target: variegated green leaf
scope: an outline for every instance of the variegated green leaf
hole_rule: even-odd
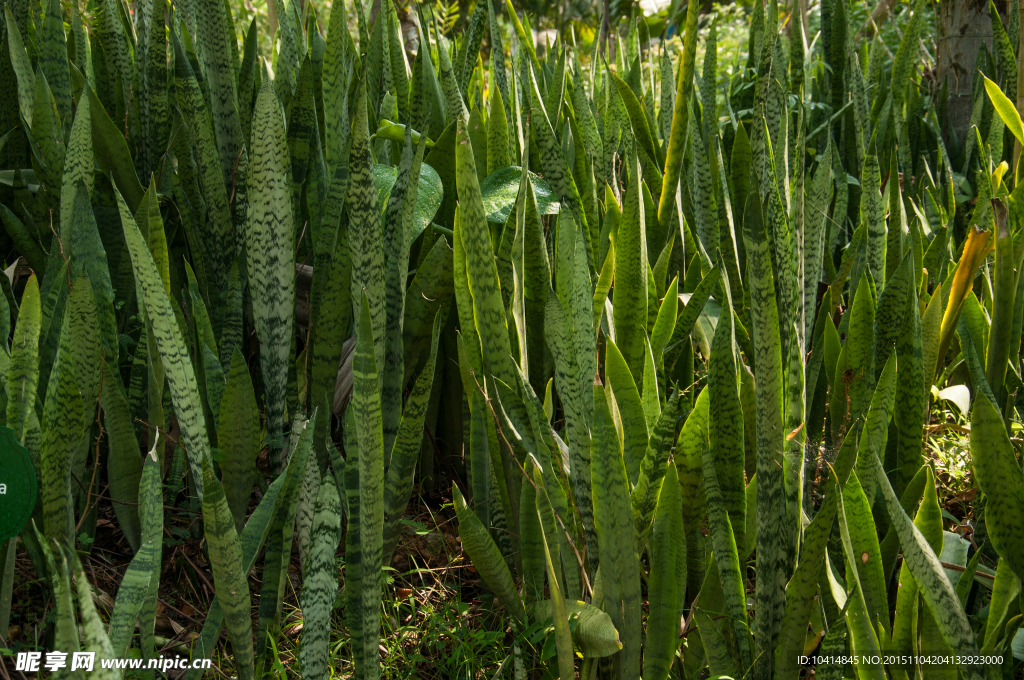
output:
[[[594,521],[601,558],[601,582],[604,598],[604,608],[619,632],[623,647],[620,661],[624,677],[639,677],[641,662],[641,594],[636,539],[629,498],[629,483],[622,455],[622,447],[614,426],[610,409],[610,393],[600,385],[594,385],[593,441],[591,453]]]
[[[228,505],[235,520],[236,530],[241,532],[244,527],[249,500],[256,474],[256,459],[261,443],[261,430],[257,403],[247,364],[237,347],[232,356],[225,389],[221,400],[217,430],[221,473]]]
[[[207,433],[194,370],[172,309],[171,304],[151,253],[129,209],[120,193],[115,190],[124,234],[138,287],[147,312],[147,318],[163,363],[176,416],[182,431],[182,441],[198,492],[201,498],[202,466],[210,457]]]
[[[6,424],[14,431],[16,439],[24,445],[27,431],[30,426],[30,416],[34,414],[39,376],[38,361],[41,320],[40,295],[35,275],[31,275],[23,292],[11,347],[11,358],[7,381],[7,401]]]
[[[303,565],[303,587],[301,591],[301,603],[304,623],[300,651],[300,660],[303,674],[312,677],[324,677],[330,673],[330,653],[331,615],[338,588],[338,578],[335,555],[341,536],[341,505],[337,486],[331,474],[327,471],[321,480],[314,510],[313,527],[309,551]]]
[[[211,568],[232,646],[236,669],[241,679],[253,678],[253,648],[250,593],[247,578],[247,573],[244,569],[242,548],[221,482],[214,475],[211,462],[205,457],[202,464],[204,493],[203,499],[204,533],[209,549]]]
[[[146,457],[138,495],[139,501],[139,512],[142,530],[139,548],[132,560],[119,586],[109,628],[109,636],[112,647],[118,655],[126,656],[136,622],[151,591],[153,579],[159,580],[162,550],[163,512],[163,500],[161,472],[155,448]],[[139,626],[145,636],[145,616]]]
[[[273,467],[280,466],[281,439],[285,415],[288,368],[294,318],[295,278],[294,257],[295,228],[288,188],[289,166],[283,113],[270,82],[265,82],[260,91],[253,117],[251,158],[248,175],[250,197],[246,248],[256,334],[260,341],[260,361],[267,397],[268,421]]]

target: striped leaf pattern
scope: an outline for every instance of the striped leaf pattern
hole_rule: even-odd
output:
[[[270,82],[265,82],[260,91],[253,117],[252,138],[252,155],[248,175],[251,185],[246,248],[251,289],[254,302],[253,311],[257,335],[260,340],[260,358],[262,371],[267,387],[267,401],[272,451],[280,451],[286,405],[287,375],[291,342],[295,288],[294,251],[295,230],[288,189],[288,153],[284,135],[284,119]]]
[[[310,549],[304,564],[304,586],[301,593],[304,622],[300,653],[303,674],[309,677],[324,677],[329,671],[330,617],[338,587],[337,572],[334,555],[341,538],[341,506],[338,488],[331,475],[325,474],[320,483],[315,506],[313,521],[314,530],[310,540]]]
[[[610,5],[599,29],[580,20],[548,41],[550,16],[532,16],[511,0],[434,12],[430,8],[284,2],[254,9],[217,0],[63,5],[55,0],[12,0],[0,22],[0,213],[8,245],[0,323],[0,420],[27,449],[41,483],[34,526],[0,547],[0,631],[18,612],[14,574],[23,547],[53,607],[42,646],[156,660],[158,608],[170,604],[162,561],[165,532],[178,556],[198,546],[173,529],[185,515],[213,573],[214,592],[190,653],[242,678],[277,674],[288,657],[301,675],[380,678],[393,629],[380,618],[395,561],[415,492],[429,499],[440,475],[453,484],[454,513],[466,558],[497,602],[486,629],[512,619],[510,661],[485,673],[526,678],[533,668],[561,678],[796,677],[801,656],[1011,653],[1023,556],[1015,534],[1024,514],[1017,452],[1024,283],[1017,273],[1021,232],[1017,50],[1021,22],[1014,2],[966,73],[981,71],[970,94],[948,92],[949,54],[936,61],[923,0],[890,18],[833,0],[792,13],[772,1],[742,13],[702,22],[695,3],[652,24]],[[981,493],[951,505],[925,452],[955,440],[938,421],[949,406],[970,422],[966,468]],[[106,543],[108,517],[126,553],[114,607],[101,618],[78,557]],[[1010,677],[1011,660],[1001,667],[860,663],[858,678]],[[979,520],[970,559],[945,554],[944,512]],[[282,619],[294,585],[303,632],[292,642]],[[443,673],[480,672],[462,655],[448,655]],[[815,663],[816,678],[841,678],[840,664]],[[261,589],[254,603],[247,575],[258,566]]]
[[[210,548],[211,566],[221,605],[228,634],[231,641],[235,659],[240,678],[253,678],[253,648],[250,592],[243,564],[242,548],[222,485],[213,473],[211,464],[204,458],[203,463],[203,478],[204,488],[203,507],[205,520],[204,533]]]
[[[163,511],[159,464],[155,449],[146,456],[139,488],[139,512],[142,529],[140,545],[119,587],[109,628],[109,637],[112,648],[119,654],[125,653],[129,646],[137,618],[140,619],[140,630],[145,637],[146,616],[140,614],[150,593],[152,580],[159,579],[162,547]]]

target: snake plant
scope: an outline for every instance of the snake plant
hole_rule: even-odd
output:
[[[10,0],[0,29],[0,218],[9,274],[0,278],[0,418],[35,464],[41,500],[19,538],[0,546],[0,633],[9,625],[14,550],[24,549],[54,602],[53,649],[152,658],[167,506],[196,512],[216,592],[191,655],[208,659],[225,631],[239,679],[271,674],[294,552],[302,580],[298,675],[321,679],[339,671],[330,626],[337,606],[350,637],[353,678],[378,678],[385,579],[414,489],[450,492],[464,553],[509,619],[517,647],[507,676],[662,680],[671,677],[797,678],[806,664],[821,678],[1014,677],[1024,570],[1024,481],[1020,464],[1024,227],[1018,6],[1011,2],[1005,25],[992,4],[994,48],[979,55],[969,132],[960,140],[924,71],[927,2],[914,0],[898,16],[898,46],[855,25],[856,2],[829,0],[812,9],[813,23],[772,1],[755,0],[741,55],[720,54],[718,25],[693,2],[674,7],[660,39],[640,15],[603,17],[610,29],[584,41],[568,30],[542,54],[512,1],[477,0],[459,33],[422,5],[277,2],[274,36],[218,0],[65,3]],[[932,405],[952,396],[969,421],[974,554],[970,562],[939,503],[926,435],[934,426]],[[97,612],[81,562],[97,529],[96,504],[110,502],[132,556],[110,612]],[[555,654],[530,660],[518,632],[549,622]],[[1003,664],[922,665],[930,653],[1004,658]]]

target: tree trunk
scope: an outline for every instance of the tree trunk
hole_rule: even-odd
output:
[[[993,34],[988,0],[941,0],[940,8],[937,66],[937,73],[939,84],[948,79],[948,97],[946,109],[946,129],[954,132],[961,145],[967,134],[972,108],[972,85],[979,48],[983,45],[991,51],[993,47]]]

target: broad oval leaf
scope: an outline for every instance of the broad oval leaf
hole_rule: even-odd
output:
[[[443,198],[443,189],[442,180],[434,168],[424,163],[421,167],[417,193],[411,229],[408,235],[408,243],[413,243],[434,218]],[[374,168],[374,180],[378,197],[378,204],[381,208],[383,214],[398,175],[398,167],[376,164]]]
[[[488,221],[504,224],[508,219],[519,192],[522,168],[518,166],[507,166],[494,171],[480,183],[481,196]],[[560,209],[560,203],[547,182],[534,173],[529,172],[530,182],[533,187],[540,215],[557,214]]]

